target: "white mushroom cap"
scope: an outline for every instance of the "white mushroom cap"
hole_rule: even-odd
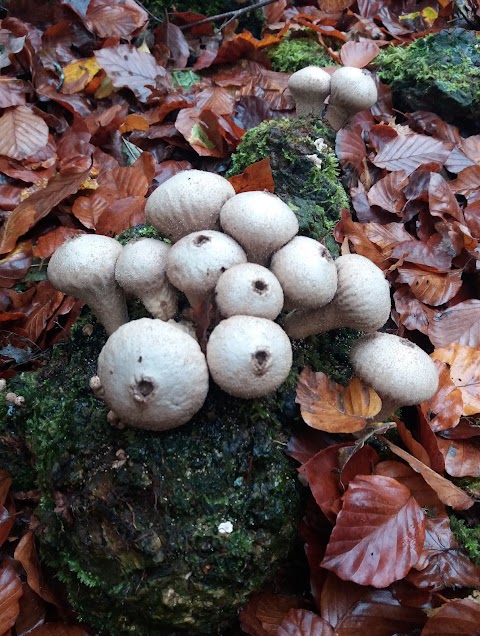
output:
[[[98,373],[103,391],[103,398],[122,422],[136,427],[161,431],[173,428],[188,422],[204,403],[208,390],[209,378],[206,360],[196,340],[176,327],[156,319],[143,318],[125,324],[112,334],[101,351],[98,361]]]
[[[331,83],[330,98],[325,115],[325,119],[334,130],[337,131],[344,126],[352,115],[363,110],[369,109],[374,105],[378,98],[377,88],[374,81],[368,71],[354,67],[343,67],[335,71],[331,78]]]
[[[246,262],[247,258],[245,253],[238,243],[229,236],[213,230],[207,230],[192,233],[184,237],[171,247],[167,261],[167,275],[171,283],[178,289],[185,293],[190,304],[194,306],[208,298],[213,292],[221,274],[231,266],[241,263]]]
[[[207,361],[212,378],[221,389],[233,396],[244,398],[252,398],[266,395],[280,386],[287,377],[292,365],[292,350],[290,340],[278,324],[266,319],[252,316],[232,316],[218,324],[211,334],[207,346]]]
[[[312,113],[316,114],[320,114],[322,107],[324,101],[330,92],[330,75],[326,72],[319,68],[314,66],[308,66],[292,74],[288,82],[288,86],[295,100],[297,116],[304,116]]]
[[[174,242],[194,231],[218,228],[218,219],[221,207],[229,198],[234,196],[235,190],[228,180],[216,174],[197,170],[189,170],[178,173],[159,186],[148,198],[145,209],[147,221]]]
[[[178,298],[178,292],[170,283],[166,276],[166,270],[167,256],[171,247],[162,241],[151,238],[139,238],[131,241],[124,247],[117,260],[115,268],[115,279],[126,292],[140,299],[148,311],[156,318],[163,320],[168,320],[174,316],[177,310]]]
[[[221,315],[227,318],[234,315],[247,315],[261,317],[273,320],[280,314],[284,301],[284,295],[280,283],[271,271],[260,265],[252,263],[244,263],[234,266],[225,271],[219,278],[215,291],[216,303]]]
[[[115,263],[123,248],[115,239],[101,235],[87,234],[82,234],[71,239],[62,244],[53,254],[48,265],[47,274],[48,279],[56,289],[85,302],[90,308],[98,320],[104,327],[108,334],[112,334],[118,327],[128,321],[128,317],[124,293],[115,280]]]
[[[247,254],[249,261],[265,265],[268,261],[269,257],[298,233],[298,221],[293,211],[278,197],[266,191],[250,191],[235,195],[224,204],[220,213],[220,222],[223,230],[241,244]]]
[[[385,324],[389,317],[391,309],[390,290],[382,270],[368,259],[360,255],[349,254],[339,257],[335,262],[338,278],[336,294],[330,303],[319,309],[305,310],[297,310],[288,315],[285,322],[285,330],[290,337],[295,339],[317,334],[337,328],[348,327],[368,332],[377,330]]]
[[[382,408],[380,413],[375,416],[376,420],[380,421],[388,417],[399,407],[417,404],[429,399],[435,394],[438,386],[438,374],[433,360],[419,347],[410,341],[391,334],[383,333],[374,333],[359,339],[352,349],[350,356],[351,363],[357,375],[377,392],[382,400]]]
[[[277,251],[272,258],[270,268],[280,282],[285,295],[285,307],[290,309],[297,308],[316,308],[324,306],[332,300],[337,288],[337,270],[334,261],[327,248],[317,241],[308,237],[300,236],[295,236],[291,241]]]

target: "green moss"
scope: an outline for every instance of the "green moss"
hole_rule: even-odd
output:
[[[450,518],[451,528],[456,539],[466,551],[469,557],[476,566],[480,567],[480,525],[469,526],[464,520],[459,519],[452,515]]]
[[[278,44],[273,46],[266,51],[271,60],[273,70],[281,72],[293,73],[307,66],[312,65],[320,67],[336,65],[332,59],[325,51],[323,47],[312,37],[292,37],[288,35]]]
[[[450,31],[444,31],[421,38],[406,47],[388,47],[375,58],[374,63],[378,66],[380,79],[391,86],[394,96],[395,106],[404,111],[425,110],[436,112],[447,121],[458,125],[463,128],[470,126],[474,130],[479,131],[478,110],[480,103],[480,39],[474,31],[467,31],[458,28]]]
[[[229,176],[242,172],[247,166],[266,157],[270,158],[275,187],[275,193],[285,201],[296,213],[300,226],[299,234],[323,240],[333,255],[338,254],[338,249],[332,237],[332,231],[340,217],[340,209],[349,206],[348,197],[339,179],[339,165],[332,148],[334,141],[334,134],[317,116],[298,118],[286,118],[265,122],[246,132],[239,146],[233,155]]]

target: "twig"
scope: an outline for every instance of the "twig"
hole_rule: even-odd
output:
[[[150,17],[152,19],[159,22],[162,22],[162,19],[156,16],[144,6],[140,0],[136,0],[137,4],[141,6],[140,7],[144,9],[145,11]]]
[[[233,19],[235,19],[240,16],[251,11],[271,4],[278,0],[261,0],[261,1],[243,8],[208,17],[203,19],[196,22],[191,23],[178,27],[182,30],[186,30],[196,26],[219,20],[226,18],[230,18],[229,22]]]

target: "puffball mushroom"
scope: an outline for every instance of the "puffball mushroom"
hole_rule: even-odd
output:
[[[171,247],[162,241],[151,238],[139,238],[131,241],[124,247],[117,260],[115,267],[115,278],[122,288],[128,293],[141,300],[148,311],[156,318],[163,320],[168,320],[174,316],[177,310],[178,298],[178,292],[170,283],[166,276],[166,268],[167,256]]]
[[[314,66],[308,66],[292,74],[288,82],[288,86],[294,98],[296,107],[296,112],[297,116],[305,116],[311,114],[320,114],[322,107],[324,101],[330,92],[330,75],[326,72],[319,68]]]
[[[177,427],[189,421],[202,406],[206,398],[209,384],[209,375],[205,357],[195,339],[172,325],[156,319],[142,318],[123,325],[110,336],[99,355],[97,372],[103,392],[103,398],[121,422],[140,428],[162,431]]]
[[[227,393],[236,397],[249,399],[266,395],[280,386],[287,377],[292,365],[292,347],[288,337],[279,325],[267,319],[252,316],[236,315],[220,322],[211,333],[207,346],[207,361],[211,376],[217,385]]]
[[[50,259],[47,270],[47,278],[57,290],[84,301],[90,308],[109,335],[129,320],[128,316],[124,292],[115,280],[115,267],[116,261],[122,251],[122,246],[115,239],[101,235],[83,234],[66,241],[54,253]]]
[[[374,389],[379,395],[382,400],[382,409],[375,417],[375,421],[381,421],[389,417],[394,411],[402,406],[415,405],[431,398],[436,392],[438,385],[438,374],[433,360],[419,347],[410,341],[391,334],[383,333],[375,333],[360,338],[354,345],[350,354],[351,363],[357,376]]]
[[[278,197],[266,191],[250,191],[235,195],[224,204],[220,212],[220,223],[223,231],[230,235],[245,249],[249,261],[263,265],[267,263],[271,255],[296,235],[299,228],[298,221],[293,211]]]
[[[285,319],[285,330],[290,337],[294,339],[303,338],[338,328],[347,327],[368,332],[377,330],[385,324],[389,317],[391,309],[390,292],[389,285],[380,269],[368,259],[360,255],[349,254],[339,257],[335,262],[337,273],[337,290],[333,299],[330,303],[321,308],[308,310],[297,310],[290,313]]]
[[[208,230],[190,233],[172,246],[167,261],[167,276],[171,283],[185,294],[190,304],[194,306],[207,299],[213,292],[221,274],[231,266],[248,261],[246,255],[239,244],[229,236],[215,230]]]
[[[284,296],[282,288],[276,277],[271,271],[260,265],[252,263],[242,263],[226,270],[219,278],[215,291],[215,300],[221,315],[226,318],[235,315],[250,315],[274,320],[281,312],[284,302]]]
[[[331,78],[330,97],[324,118],[333,129],[337,131],[345,125],[351,116],[358,112],[371,108],[378,99],[377,89],[374,81],[368,71],[353,67],[346,66],[335,71]]]
[[[279,281],[283,289],[285,297],[285,307],[289,309],[298,308],[316,308],[324,306],[332,300],[337,288],[337,270],[334,261],[327,248],[317,241],[311,238],[302,236],[296,236],[273,255],[271,261],[270,268]]]
[[[194,231],[218,228],[218,220],[221,207],[227,200],[235,195],[235,191],[230,182],[217,174],[196,170],[187,170],[176,174],[158,187],[148,198],[145,209],[147,221],[174,242]]]

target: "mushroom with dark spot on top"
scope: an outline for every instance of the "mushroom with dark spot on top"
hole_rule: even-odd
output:
[[[292,74],[288,82],[288,86],[294,98],[296,107],[296,112],[297,116],[305,116],[311,114],[320,114],[322,109],[323,104],[330,91],[330,76],[327,72],[316,66],[308,66]]]
[[[227,393],[234,396],[247,399],[264,396],[278,388],[286,380],[292,365],[292,347],[288,337],[280,326],[271,320],[252,316],[236,315],[220,322],[211,333],[207,346],[207,361],[211,376],[218,386]]]
[[[415,405],[431,398],[436,392],[438,385],[438,374],[433,360],[419,347],[410,341],[392,334],[382,333],[374,333],[360,338],[353,347],[350,356],[351,363],[357,376],[374,389],[379,395],[382,400],[382,409],[374,418],[378,421],[382,421],[387,418],[397,409],[403,406]]]
[[[103,235],[87,234],[82,234],[69,239],[56,250],[50,259],[47,270],[47,278],[56,289],[85,302],[90,308],[109,335],[128,320],[127,310],[124,292],[115,280],[115,263],[122,250],[122,246],[114,239]]]

